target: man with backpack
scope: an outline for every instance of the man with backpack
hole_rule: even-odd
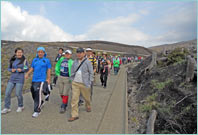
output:
[[[71,122],[78,119],[79,117],[78,111],[79,111],[78,105],[80,93],[84,97],[85,101],[86,108],[87,112],[91,112],[90,94],[90,91],[91,85],[93,81],[93,76],[94,74],[92,65],[90,61],[85,57],[85,53],[83,48],[78,48],[76,52],[77,52],[77,58],[74,62],[71,69],[71,75],[70,79],[72,80],[72,92],[71,109],[71,118],[67,121]]]

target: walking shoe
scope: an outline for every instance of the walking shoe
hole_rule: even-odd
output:
[[[5,114],[11,112],[11,109],[5,108],[1,111],[1,114]]]
[[[16,111],[17,112],[22,112],[24,109],[24,107],[18,107]]]
[[[106,88],[106,86],[102,87],[105,88]]]
[[[67,110],[64,108],[60,108],[60,112],[61,114],[65,112]]]
[[[67,121],[71,122],[75,120],[79,119],[79,117],[72,117]]]
[[[32,116],[33,118],[37,118],[39,116],[40,112],[34,112]]]
[[[67,104],[62,104],[60,109],[60,113],[64,113],[66,110]]]
[[[55,86],[57,84],[53,83],[52,82],[52,86]]]
[[[79,100],[78,106],[82,106],[84,103],[84,101],[83,100]]]

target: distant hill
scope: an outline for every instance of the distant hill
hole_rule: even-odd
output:
[[[1,43],[1,82],[2,80],[1,86],[1,90],[5,92],[6,85],[8,80],[10,76],[10,74],[7,70],[9,62],[9,60],[14,54],[14,50],[18,47],[19,47],[23,48],[25,57],[26,57],[30,65],[33,59],[36,55],[36,48],[40,46],[46,47],[45,48],[47,53],[47,57],[51,60],[52,66],[52,74],[54,74],[54,73],[55,62],[54,62],[56,55],[57,57],[58,49],[61,47],[65,49],[71,49],[74,53],[77,47],[81,47],[85,48],[90,47],[94,49],[98,52],[99,51],[101,52],[106,51],[111,54],[113,53],[136,55],[144,55],[149,56],[152,52],[148,49],[143,47],[137,46],[133,46],[122,44],[112,42],[100,41],[92,41],[72,42],[39,42],[19,41],[20,42],[2,40]],[[31,80],[29,79],[25,85],[24,88],[26,90],[30,88]],[[75,54],[73,54],[73,59],[75,56]]]
[[[54,48],[60,47],[67,48],[74,48],[81,47],[85,48],[90,47],[99,51],[116,52],[123,54],[127,54],[142,55],[150,55],[151,53],[152,52],[148,49],[140,46],[129,45],[112,42],[102,41],[88,41],[70,42],[33,42],[23,41],[19,42],[9,41],[2,40],[2,46],[10,46],[10,45],[14,46],[18,46],[19,44],[25,47],[26,46],[32,46],[30,45],[37,46],[43,45]]]
[[[171,44],[167,44],[156,46],[154,46],[147,49],[150,49],[157,52],[163,52],[165,50],[174,50],[174,49],[179,47],[180,48],[186,48],[190,50],[197,50],[197,39],[195,39],[193,40],[180,42]]]

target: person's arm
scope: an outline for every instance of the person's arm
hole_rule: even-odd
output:
[[[50,67],[47,71],[47,77],[46,81],[47,81],[49,85],[51,81],[51,71]]]
[[[47,65],[47,77],[46,81],[47,81],[49,85],[51,81],[51,63],[49,59],[46,61],[48,62]]]
[[[27,73],[25,75],[25,79],[28,79],[30,73],[31,73],[35,70],[31,67]]]
[[[60,74],[60,67],[62,60],[60,58],[56,64],[55,69],[55,73],[58,77]]]
[[[88,64],[88,68],[90,79],[91,82],[95,81],[94,80],[94,74],[93,67],[90,61],[88,61],[87,64]]]
[[[8,71],[11,72],[12,72],[12,67],[11,69],[9,64]]]
[[[108,74],[110,75],[111,62],[108,60],[107,59],[108,67]]]

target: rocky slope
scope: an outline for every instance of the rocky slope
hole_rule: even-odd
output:
[[[158,54],[156,66],[145,72],[145,68],[150,64],[152,60],[151,56],[146,59],[135,67],[132,66],[128,68],[128,96],[129,118],[128,120],[129,124],[129,133],[146,133],[147,126],[147,122],[150,114],[153,110],[157,110],[157,116],[154,127],[154,133],[167,134],[197,134],[197,75],[195,74],[194,78],[190,81],[186,81],[187,71],[187,64],[188,66],[187,58],[187,54],[196,55],[196,51],[194,54],[190,53],[186,50],[176,49],[171,52],[163,57]],[[194,73],[198,68],[194,65],[196,67],[193,67]],[[194,52],[191,49],[190,52]]]

